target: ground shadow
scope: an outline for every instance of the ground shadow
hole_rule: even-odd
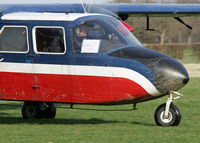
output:
[[[21,117],[0,117],[0,124],[39,124],[43,125],[50,124],[66,125],[71,124],[71,125],[78,124],[117,124],[121,123],[128,124],[132,124],[146,126],[155,126],[154,124],[150,124],[142,122],[128,122],[124,121],[110,120],[106,120],[94,118],[90,119],[26,119],[26,120]]]
[[[74,107],[73,108],[67,107],[57,107],[60,108],[70,109],[74,110],[72,109],[77,110],[82,110],[95,111],[109,111],[107,112],[114,111],[135,111],[132,109],[98,109],[92,108],[94,109],[90,108],[86,108]]]
[[[155,124],[147,123],[135,121],[130,123],[132,123],[132,124],[145,126],[149,126],[152,127],[157,125]]]
[[[122,123],[119,121],[106,120],[94,118],[92,119],[26,119],[26,120],[20,117],[0,117],[0,124],[62,124],[60,125],[69,124],[101,124],[118,123]]]

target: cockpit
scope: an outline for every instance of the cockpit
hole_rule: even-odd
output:
[[[141,45],[141,44],[129,30],[118,20],[114,18],[108,16],[104,16],[98,15],[96,16],[91,16],[83,17],[78,19],[74,22],[71,25],[72,48],[74,53],[99,53],[111,51],[111,50],[129,46]]]

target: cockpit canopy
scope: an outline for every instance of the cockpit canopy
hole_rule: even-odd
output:
[[[111,50],[116,49],[123,47],[135,45],[141,45],[141,44],[129,30],[118,20],[112,17],[108,16],[97,15],[89,16],[80,18],[71,24],[71,32],[72,42],[73,52],[76,53],[96,53],[107,52]]]

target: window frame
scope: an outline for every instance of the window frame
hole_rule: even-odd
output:
[[[27,45],[27,50],[25,51],[0,51],[0,53],[28,53],[29,51],[29,45],[28,32],[28,27],[24,25],[20,26],[22,25],[6,25],[2,26],[2,28],[0,30],[0,35],[4,30],[5,28],[9,27],[13,28],[22,27],[26,29],[26,33]]]
[[[66,46],[65,30],[65,28],[61,26],[34,26],[32,30],[32,34],[33,44],[33,49],[36,54],[43,54],[58,55],[64,55],[66,52],[67,51]],[[57,52],[53,53],[55,52],[38,52],[37,48],[36,39],[36,29],[38,28],[49,28],[47,29],[54,28],[58,28],[56,29],[61,28],[63,31],[63,38],[64,42],[63,40],[64,44],[64,52],[60,53],[55,53]]]

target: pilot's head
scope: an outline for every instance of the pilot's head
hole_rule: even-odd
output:
[[[86,37],[87,35],[87,28],[86,24],[82,24],[82,26],[81,24],[77,30],[77,35],[80,37]]]

